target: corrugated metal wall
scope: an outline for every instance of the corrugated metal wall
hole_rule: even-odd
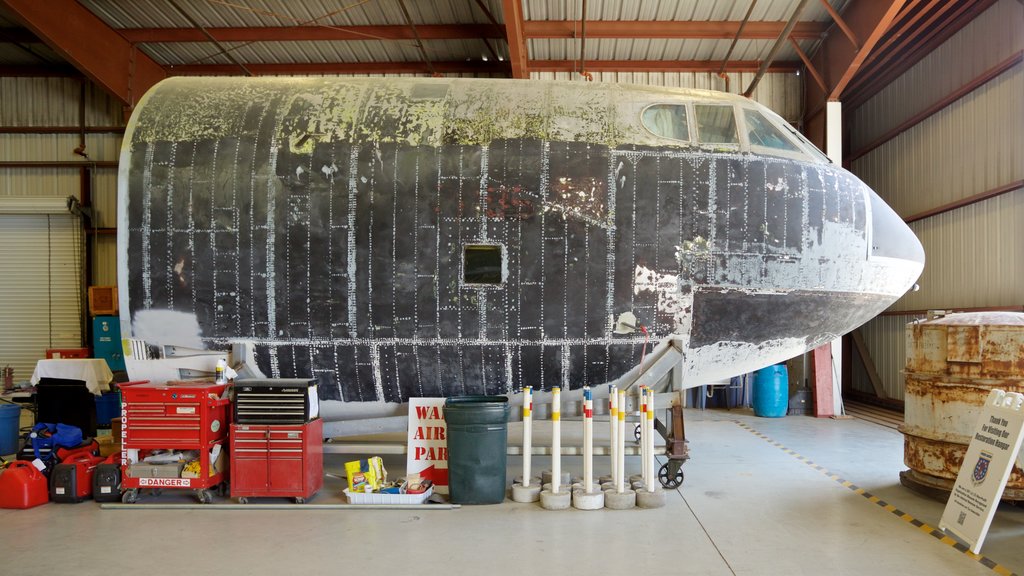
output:
[[[853,170],[902,215],[907,217],[1024,179],[1024,66],[1019,64],[854,162]],[[1024,225],[1024,190],[1019,190],[910,224],[923,243],[927,260],[919,291],[910,293],[893,305],[893,310],[912,310],[1011,306],[1024,304]],[[1024,49],[1024,7],[1016,0],[1000,0],[867,103],[852,112],[850,127],[854,151]],[[861,328],[889,397],[903,399],[904,326],[911,316],[882,316]],[[853,389],[865,391],[873,390],[862,367],[855,361]]]
[[[79,124],[80,81],[66,78],[0,77],[0,126],[75,126]],[[82,182],[79,170],[75,168],[2,168],[0,172],[0,196],[80,196]],[[72,151],[79,145],[79,134],[0,134],[0,161],[44,161],[77,162],[86,160]],[[116,190],[117,170],[112,168],[98,168],[92,171],[92,201],[95,217],[92,225],[101,228],[116,228]],[[94,127],[124,126],[122,106],[99,87],[87,82],[85,93],[85,124]],[[116,284],[116,239],[114,235],[101,235],[87,240],[94,245],[93,283],[99,285]],[[91,160],[100,162],[117,161],[120,152],[121,134],[86,134],[86,152]]]

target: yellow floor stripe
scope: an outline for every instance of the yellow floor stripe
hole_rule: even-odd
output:
[[[869,501],[878,505],[885,510],[896,515],[897,507],[888,503],[882,505],[879,497],[867,493],[865,489],[860,487],[854,488],[855,484],[832,473],[819,465],[814,464],[808,459],[756,430],[747,424],[739,421],[733,421],[739,426],[802,461],[834,481],[849,489],[854,493],[862,496]],[[930,525],[922,523],[917,528],[924,533],[932,536],[942,543],[960,551],[970,558],[988,567],[994,572],[1002,576],[1017,576],[1013,571],[981,555],[974,554],[968,549],[960,550],[958,542]],[[907,523],[913,525],[919,521],[907,513],[900,511],[898,517]]]

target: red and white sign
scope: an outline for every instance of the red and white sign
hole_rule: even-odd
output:
[[[140,487],[180,487],[187,488],[191,486],[190,479],[176,478],[139,478],[138,481]]]
[[[448,462],[447,429],[443,414],[444,398],[409,398],[408,450],[406,471],[407,475],[418,474],[424,479],[428,479],[433,482],[436,492],[446,493],[448,484]]]

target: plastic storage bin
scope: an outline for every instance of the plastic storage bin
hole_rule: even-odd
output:
[[[447,427],[449,487],[451,502],[461,504],[488,504],[501,503],[505,498],[506,482],[508,399],[501,396],[465,396],[446,399],[444,413]]]
[[[788,371],[785,364],[778,364],[758,370],[755,374],[753,389],[753,408],[756,416],[774,418],[786,416],[788,408]]]

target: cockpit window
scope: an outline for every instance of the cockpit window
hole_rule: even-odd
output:
[[[780,119],[782,126],[796,139],[803,144],[807,152],[811,154],[815,158],[825,163],[831,163],[831,159],[817,148],[816,146],[794,128],[786,121]]]
[[[703,144],[738,144],[739,142],[733,108],[730,106],[698,104],[694,105],[699,142]]]
[[[781,130],[771,123],[769,119],[756,110],[744,109],[744,118],[746,123],[748,139],[751,145],[795,152],[800,153],[801,149],[784,134]]]
[[[642,120],[644,127],[657,136],[676,140],[689,141],[689,129],[685,105],[676,105],[658,104],[650,106],[643,111]]]

